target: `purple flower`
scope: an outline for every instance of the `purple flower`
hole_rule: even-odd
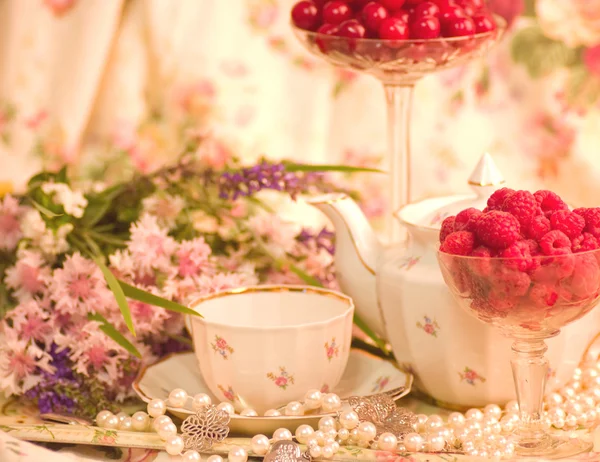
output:
[[[335,251],[334,236],[333,232],[324,227],[316,235],[309,228],[303,228],[296,238],[301,243],[308,247],[314,245],[318,251],[318,249],[324,249],[332,255],[333,255]]]

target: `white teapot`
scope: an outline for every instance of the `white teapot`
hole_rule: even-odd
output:
[[[479,163],[469,181],[476,194],[444,197],[425,200],[405,206],[395,215],[409,232],[407,242],[385,248],[379,241],[358,205],[345,194],[329,194],[309,201],[327,215],[336,229],[336,244],[335,261],[339,283],[343,291],[354,299],[357,313],[370,328],[390,343],[399,366],[415,374],[415,384],[420,394],[433,399],[438,405],[458,409],[481,406],[491,403],[503,404],[516,397],[510,364],[511,340],[502,336],[494,329],[470,316],[456,304],[445,284],[438,266],[436,254],[439,243],[439,229],[444,218],[469,207],[483,209],[490,194],[504,183],[491,157],[486,154]],[[564,384],[571,376],[582,357],[586,348],[600,328],[600,310],[594,310],[584,318],[562,329],[561,335],[547,341],[550,366],[547,389]]]

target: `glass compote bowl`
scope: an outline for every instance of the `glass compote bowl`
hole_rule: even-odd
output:
[[[388,171],[391,176],[390,180],[389,205],[392,211],[396,210],[410,202],[410,126],[413,89],[417,81],[426,75],[460,65],[482,56],[500,39],[506,27],[506,23],[500,16],[494,16],[497,27],[493,31],[462,37],[440,38],[424,40],[392,40],[347,38],[307,31],[292,25],[295,34],[302,44],[312,53],[324,59],[332,65],[372,75],[383,83],[387,102],[388,130]],[[401,236],[400,225],[389,212],[386,225],[387,237],[392,243]]]
[[[544,389],[548,370],[548,362],[544,355],[547,348],[544,340],[559,334],[560,328],[580,318],[591,310],[600,299],[600,249],[581,253],[555,256],[536,256],[528,258],[488,258],[461,256],[438,252],[438,260],[444,279],[460,306],[483,322],[495,326],[505,335],[513,339],[511,363],[520,411],[520,425],[515,434],[516,453],[522,456],[536,456],[546,458],[567,457],[590,449],[592,445],[577,439],[559,439],[546,432],[542,418]]]

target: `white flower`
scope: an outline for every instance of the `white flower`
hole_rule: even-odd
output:
[[[87,206],[88,202],[81,191],[73,191],[67,184],[61,183],[44,183],[41,188],[44,192],[52,197],[53,201],[58,205],[62,205],[66,214],[78,218],[82,217]]]
[[[55,255],[66,252],[69,248],[69,244],[66,240],[66,236],[73,230],[73,225],[69,223],[63,225],[55,231],[47,229],[46,225],[39,212],[32,209],[24,214],[22,221],[23,236],[31,241],[31,247],[38,248],[46,255]]]
[[[263,240],[270,253],[276,258],[280,258],[284,257],[286,253],[290,253],[294,249],[296,242],[295,238],[299,231],[299,225],[283,221],[274,215],[268,214],[260,214],[252,217],[248,220],[247,224],[250,229]]]
[[[171,229],[175,226],[177,218],[185,206],[185,201],[182,197],[169,195],[170,194],[159,193],[146,198],[142,201],[143,211],[157,217],[160,225]]]
[[[536,13],[543,31],[547,36],[565,43],[570,47],[574,48],[580,46],[593,46],[600,43],[600,8],[597,1],[587,0],[537,0],[536,5]]]

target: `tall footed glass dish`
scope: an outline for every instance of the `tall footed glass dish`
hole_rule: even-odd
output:
[[[313,23],[305,16],[311,14],[311,1],[300,1],[292,12],[292,25],[295,35],[306,49],[335,66],[371,75],[383,84],[387,104],[388,138],[387,170],[390,174],[388,199],[389,205],[386,226],[386,237],[389,242],[397,241],[402,235],[400,226],[390,213],[411,202],[411,178],[410,129],[414,86],[424,76],[469,62],[484,55],[501,37],[507,25],[502,18],[462,8],[452,0],[421,1],[417,0],[381,0],[367,3],[361,0],[335,1],[312,1],[322,9]],[[337,22],[344,9],[343,5],[351,9],[353,19],[334,25],[322,23],[329,21]],[[384,7],[395,5],[404,5],[402,9],[392,10]],[[483,4],[480,0],[471,2],[476,5]],[[384,13],[378,8],[384,8]]]
[[[511,364],[519,404],[520,424],[514,435],[516,453],[521,456],[550,459],[568,457],[591,449],[591,444],[575,438],[562,439],[550,434],[543,418],[543,400],[545,384],[548,373],[548,362],[544,355],[547,349],[545,340],[558,335],[562,327],[580,318],[594,308],[600,299],[600,249],[580,253],[550,256],[535,256],[524,258],[469,257],[438,252],[438,260],[445,281],[459,305],[481,321],[497,328],[505,335],[513,339]]]

